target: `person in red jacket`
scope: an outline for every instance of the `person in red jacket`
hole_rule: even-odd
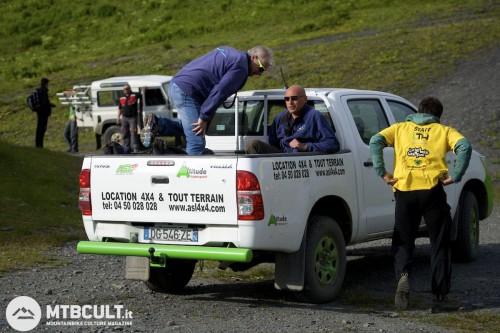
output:
[[[126,146],[130,148],[135,152],[139,152],[139,141],[137,133],[137,119],[139,114],[142,118],[143,107],[142,102],[142,94],[132,92],[131,88],[128,84],[123,87],[124,95],[119,100],[119,108],[117,118],[117,124],[121,125],[121,129],[123,140],[123,146]]]

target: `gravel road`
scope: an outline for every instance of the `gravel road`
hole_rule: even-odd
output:
[[[43,314],[48,305],[119,305],[133,313],[130,326],[47,326],[45,316],[34,331],[59,332],[414,332],[451,332],[443,327],[425,323],[427,317],[438,318],[446,314],[430,315],[430,269],[428,239],[420,239],[416,254],[415,270],[412,277],[411,309],[403,314],[394,311],[393,301],[394,287],[392,262],[388,239],[349,247],[347,273],[343,291],[334,302],[318,305],[299,303],[290,293],[275,291],[272,280],[267,278],[251,281],[240,278],[238,274],[228,274],[232,277],[226,283],[196,272],[183,295],[170,295],[150,292],[141,282],[124,279],[124,258],[108,256],[77,255],[75,242],[50,252],[53,257],[63,261],[64,265],[49,269],[37,267],[27,271],[11,272],[0,277],[0,332],[12,332],[5,318],[6,307],[13,298],[20,295],[33,297],[41,306]],[[473,61],[460,65],[456,73],[408,99],[417,104],[420,98],[431,94],[440,98],[445,106],[443,122],[454,126],[471,139],[475,148],[492,159],[498,157],[498,147],[494,147],[491,135],[499,132],[499,116],[500,48],[476,56]],[[476,313],[491,312],[500,315],[500,208],[495,206],[492,216],[481,223],[479,259],[470,264],[453,264],[452,297],[463,304],[462,311]],[[492,171],[497,172],[499,165],[492,165]]]

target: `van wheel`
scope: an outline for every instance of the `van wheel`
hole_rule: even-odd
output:
[[[461,194],[457,215],[458,214],[457,236],[455,241],[452,244],[453,258],[458,261],[463,262],[470,262],[476,259],[477,257],[479,246],[479,213],[477,201],[475,196],[471,191],[466,191]]]
[[[195,268],[196,260],[167,259],[166,267],[150,267],[150,276],[148,281],[145,281],[146,286],[152,291],[165,293],[172,292],[180,292],[189,282],[193,274]]]
[[[303,291],[297,292],[297,296],[300,300],[312,303],[322,303],[332,301],[340,291],[342,287],[346,271],[346,247],[342,232],[336,221],[329,217],[321,216],[311,216],[308,223],[307,231],[305,255],[304,287]]]
[[[105,132],[104,135],[104,143],[105,145],[111,142],[111,141],[115,141],[121,145],[123,145],[123,139],[121,131],[121,127],[120,127],[116,125],[111,125],[113,126],[108,127]]]

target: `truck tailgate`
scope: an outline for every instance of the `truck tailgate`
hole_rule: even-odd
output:
[[[237,224],[236,185],[236,157],[192,157],[141,155],[115,156],[93,156],[91,162],[91,187],[92,219],[104,221],[155,222],[210,224]]]

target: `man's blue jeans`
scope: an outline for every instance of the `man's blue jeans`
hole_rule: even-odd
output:
[[[192,131],[194,127],[190,124],[198,122],[201,106],[197,101],[183,92],[174,82],[169,85],[168,93],[174,105],[177,109],[187,143],[186,146],[186,151],[188,155],[201,155],[205,149],[206,143],[205,139],[201,135],[197,135]]]
[[[179,137],[184,136],[184,131],[180,120],[178,119],[172,119],[161,116],[157,116],[158,122],[158,135],[161,136],[174,136]]]

